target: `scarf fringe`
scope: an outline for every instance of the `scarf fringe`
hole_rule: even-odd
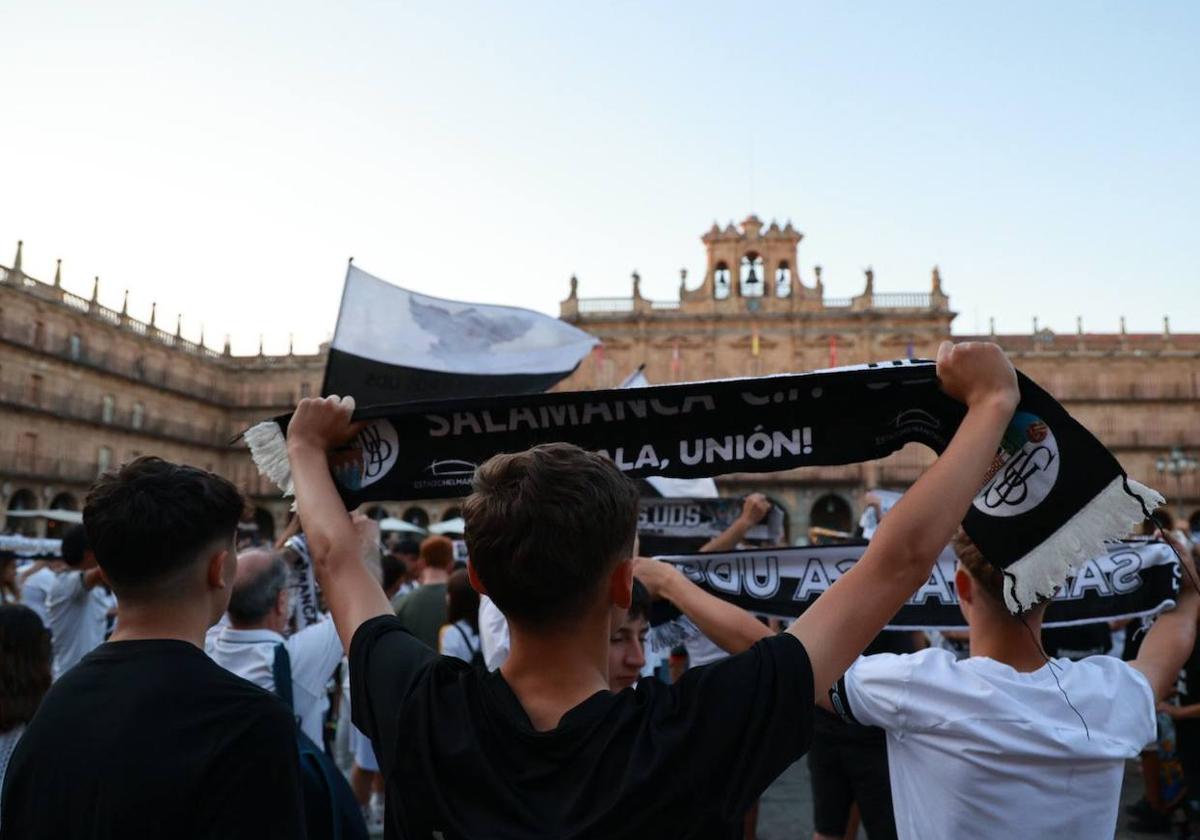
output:
[[[269,420],[254,425],[243,434],[250,451],[251,456],[259,472],[270,480],[281,489],[285,497],[294,496],[294,491],[284,432],[276,420]]]
[[[1018,614],[1051,597],[1072,573],[1087,559],[1104,553],[1106,541],[1125,536],[1133,527],[1144,519],[1146,509],[1153,510],[1165,501],[1156,491],[1120,474],[1077,513],[1031,552],[1004,569],[1005,581],[1004,594],[1007,607],[1014,614]]]

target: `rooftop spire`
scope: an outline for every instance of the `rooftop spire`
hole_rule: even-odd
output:
[[[99,282],[99,277],[95,275],[94,280],[92,295],[91,300],[94,304],[98,302]]]
[[[182,315],[181,313],[177,315],[177,323],[175,335],[178,338],[182,336]]]
[[[156,302],[152,302],[152,306],[149,324],[152,328],[156,326]]]
[[[294,333],[289,333],[288,355],[290,356],[294,355]]]
[[[57,288],[61,288],[62,285],[61,280],[61,259],[56,259],[56,269],[54,279],[54,286]]]
[[[201,324],[199,337],[198,344],[203,349],[205,345],[205,329],[203,324]]]
[[[1081,316],[1077,316],[1077,335],[1082,336],[1083,334],[1083,322]]]
[[[260,357],[264,355],[264,336],[260,333],[259,339],[259,343],[258,354]]]
[[[23,273],[22,265],[23,249],[23,241],[19,240],[17,244],[17,249],[12,268],[14,272],[19,274]]]
[[[941,280],[939,268],[936,264],[932,270],[932,292],[935,294],[942,292],[941,284]]]
[[[231,347],[231,338],[228,332],[225,336],[223,351],[224,356],[232,356]]]
[[[124,291],[123,303],[121,313],[122,316],[128,316],[128,307],[129,291],[128,289]]]

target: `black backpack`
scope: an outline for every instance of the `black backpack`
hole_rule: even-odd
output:
[[[368,833],[361,809],[347,781],[328,754],[301,731],[297,717],[296,735],[299,754],[306,827],[308,840],[367,840]],[[294,715],[290,657],[285,646],[280,644],[275,647],[275,655],[272,669],[276,693]]]

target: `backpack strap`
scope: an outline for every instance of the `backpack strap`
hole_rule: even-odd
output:
[[[294,715],[293,688],[292,675],[290,661],[290,656],[284,644],[280,643],[275,646],[272,673],[275,686],[275,693]]]
[[[459,624],[455,623],[453,627],[461,636],[468,651],[473,655],[479,652],[477,647],[472,646],[468,636]]]

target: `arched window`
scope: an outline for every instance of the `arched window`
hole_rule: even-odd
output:
[[[8,511],[23,511],[36,509],[37,503],[37,498],[31,490],[25,489],[19,489],[9,498]],[[6,517],[5,528],[8,532],[30,536],[36,534],[37,520],[31,517]]]
[[[404,511],[401,517],[404,521],[422,528],[427,528],[429,524],[430,518],[427,512],[421,506],[411,506]]]
[[[810,527],[820,528],[843,533],[850,533],[852,529],[852,517],[849,503],[840,496],[832,493],[819,497],[814,503],[810,512]]]
[[[368,518],[377,521],[381,521],[389,517],[388,511],[382,505],[375,505],[366,509],[365,514]]]
[[[101,421],[105,423],[112,423],[115,415],[115,398],[111,395],[105,395],[102,399]]]
[[[714,269],[714,297],[719,300],[728,298],[731,293],[731,274],[728,265],[723,261],[717,263]]]
[[[761,297],[764,293],[764,268],[762,256],[751,252],[742,257],[740,265],[740,293],[742,297]]]
[[[792,278],[792,272],[789,264],[786,260],[780,262],[775,271],[775,293],[777,297],[787,297],[791,294]]]
[[[135,402],[131,411],[131,426],[135,429],[142,429],[144,424],[145,406],[140,402]]]

